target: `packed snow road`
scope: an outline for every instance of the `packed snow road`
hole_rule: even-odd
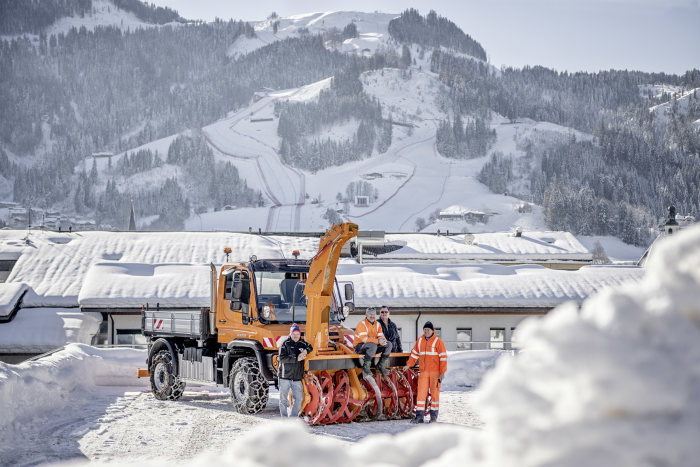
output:
[[[242,415],[233,411],[228,392],[212,388],[197,388],[193,391],[187,391],[179,401],[157,401],[146,388],[105,388],[101,393],[93,396],[89,404],[70,404],[44,417],[39,417],[36,423],[23,425],[12,446],[2,446],[2,463],[27,465],[76,458],[96,460],[190,459],[207,450],[222,451],[238,438],[259,426],[280,419],[278,409],[278,393],[273,390],[266,409],[258,415]],[[399,433],[414,427],[408,420],[399,420],[308,427],[310,435],[334,439],[341,444],[348,444],[379,433]],[[441,422],[476,427],[481,424],[470,408],[471,391],[446,391],[441,396]]]
[[[158,401],[151,393],[147,379],[136,379],[136,370],[145,361],[145,351],[130,349],[102,349],[80,344],[72,344],[53,354],[17,365],[0,364],[0,465],[33,465],[71,459],[139,462],[144,459],[174,460],[193,459],[204,451],[221,452],[239,438],[256,435],[260,426],[265,432],[275,423],[292,427],[291,436],[308,436],[312,441],[347,447],[378,434],[399,434],[416,427],[408,420],[367,422],[308,427],[298,420],[281,421],[278,410],[279,393],[272,387],[267,407],[258,415],[242,415],[234,411],[227,388],[188,384],[184,394],[179,401]],[[476,393],[470,390],[503,353],[495,351],[450,352],[452,367],[448,369],[445,388],[441,393],[441,427],[481,427],[481,422],[472,409],[471,401]]]

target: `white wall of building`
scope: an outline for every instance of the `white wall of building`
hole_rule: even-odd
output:
[[[418,320],[418,332],[421,336],[423,324],[427,321],[431,321],[436,329],[440,329],[441,339],[445,342],[447,350],[457,350],[457,329],[471,329],[472,335],[472,349],[476,350],[491,348],[491,328],[502,328],[505,332],[505,347],[509,349],[509,344],[512,340],[513,329],[523,320],[529,317],[536,319],[538,315],[514,314],[467,314],[445,313],[443,314],[422,314]],[[401,331],[402,343],[405,352],[409,352],[416,340],[416,324],[417,314],[395,314],[390,317]],[[345,325],[354,329],[365,315],[353,314],[345,321]]]

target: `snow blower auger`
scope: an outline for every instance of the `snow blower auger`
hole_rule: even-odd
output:
[[[277,383],[279,345],[287,337],[291,323],[297,323],[313,348],[305,362],[303,413],[311,424],[346,423],[355,420],[389,419],[412,416],[415,396],[415,376],[412,371],[403,372],[409,353],[391,354],[388,365],[389,373],[386,377],[376,371],[366,379],[361,376],[360,357],[353,349],[354,332],[341,324],[354,308],[352,283],[339,284],[335,277],[342,246],[359,231],[356,223],[335,224],[321,237],[318,252],[311,260],[298,259],[299,251],[290,252],[294,258],[259,259],[253,255],[248,262],[228,262],[231,248],[223,248],[227,262],[218,268],[211,263],[211,306],[207,308],[179,310],[144,307],[142,311],[142,332],[148,339],[147,369],[138,369],[138,377],[150,377],[153,396],[160,400],[176,400],[182,397],[187,381],[229,387],[233,408],[239,413],[256,414],[268,407],[269,385]]]

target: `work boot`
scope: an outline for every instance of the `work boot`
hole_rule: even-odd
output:
[[[431,410],[430,413],[430,423],[436,423],[438,420],[438,410]]]
[[[420,410],[421,411],[417,410],[415,416],[411,421],[412,423],[416,424],[420,424],[424,423],[424,411]]]
[[[382,375],[387,376],[389,375],[389,370],[386,368],[389,360],[388,357],[382,357],[377,366],[377,368],[381,373]]]
[[[370,377],[372,376],[371,369],[371,357],[367,356],[365,356],[363,360],[362,367],[362,373],[364,377]]]

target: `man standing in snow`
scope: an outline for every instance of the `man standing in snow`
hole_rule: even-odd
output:
[[[280,397],[279,395],[279,401],[280,413],[282,417],[297,417],[299,414],[304,396],[302,384],[302,380],[304,371],[304,361],[309,352],[312,350],[312,346],[301,338],[301,330],[295,322],[290,329],[290,337],[283,342],[279,351],[279,358],[280,366],[278,376]],[[289,412],[289,400],[288,400],[290,389],[292,396],[292,402],[291,415]]]
[[[412,367],[418,362],[420,373],[418,380],[418,390],[416,406],[416,415],[412,423],[424,423],[426,401],[429,389],[431,395],[430,416],[430,423],[436,422],[438,418],[439,404],[439,392],[447,367],[447,354],[443,341],[434,334],[434,325],[428,320],[424,325],[424,335],[419,338],[415,344],[408,361],[404,369],[407,370]]]
[[[389,356],[392,350],[392,343],[387,341],[380,325],[376,320],[376,310],[374,307],[366,308],[366,317],[357,326],[355,332],[355,351],[359,354],[363,355],[362,369],[363,377],[368,377],[372,374],[370,368],[372,359],[376,353],[381,352],[381,358],[376,368],[384,375],[388,375],[387,367]]]
[[[387,306],[382,306],[380,309],[380,318],[379,322],[382,328],[383,333],[385,337],[392,345],[392,352],[402,353],[403,351],[401,341],[397,326],[390,318],[390,313]]]

